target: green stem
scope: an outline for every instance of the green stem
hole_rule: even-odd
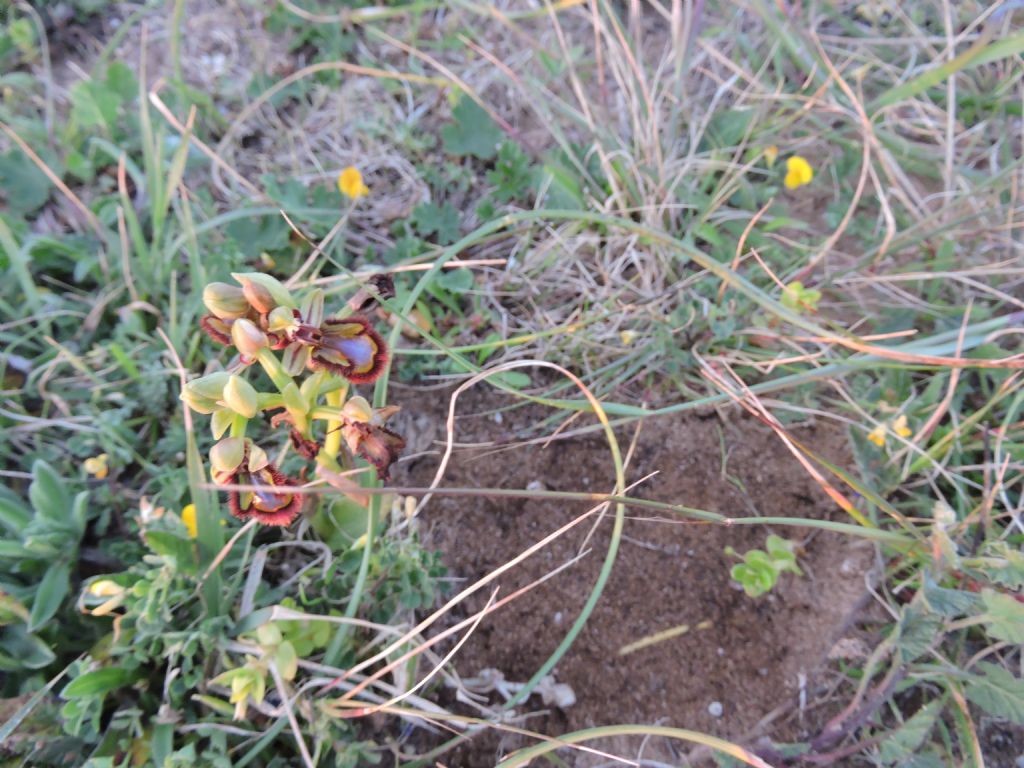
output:
[[[342,421],[340,415],[340,409],[344,402],[347,392],[347,381],[345,387],[327,392],[325,398],[328,406],[333,412],[329,417],[322,451],[333,460],[337,460],[340,451],[342,434],[341,433]],[[312,417],[317,418],[315,408]]]
[[[290,385],[294,385],[294,381],[287,373],[273,351],[265,347],[259,351],[257,358],[260,364],[280,392],[284,393],[285,388]]]

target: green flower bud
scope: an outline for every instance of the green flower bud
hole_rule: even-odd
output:
[[[275,332],[286,330],[295,325],[295,319],[291,309],[283,306],[278,306],[268,315],[268,326],[270,331]]]
[[[248,357],[255,357],[259,354],[260,350],[269,346],[269,342],[265,333],[249,320],[243,318],[235,321],[231,326],[232,341],[240,353]]]
[[[243,286],[242,291],[249,304],[262,314],[266,314],[270,312],[278,306],[273,297],[270,291],[263,286],[248,280],[243,280]]]
[[[223,476],[230,476],[236,471],[245,459],[246,447],[246,439],[239,437],[230,437],[222,440],[212,447],[209,454],[211,466],[216,480],[218,475]]]
[[[255,286],[249,289],[252,294],[260,297],[265,307],[269,303],[269,308],[263,309],[254,304],[259,311],[266,313],[271,311],[276,306],[283,306],[296,309],[297,304],[286,287],[275,278],[267,274],[256,272],[248,272],[246,273],[233,273],[233,277],[242,285],[244,290],[247,286]]]
[[[212,414],[221,409],[220,402],[224,388],[230,375],[226,372],[220,371],[199,378],[187,383],[179,398],[196,412],[204,414]]]
[[[212,314],[218,318],[226,320],[244,317],[250,310],[250,305],[246,298],[242,289],[236,286],[220,282],[212,282],[205,287],[203,293],[203,302]]]
[[[223,388],[223,400],[226,405],[237,413],[247,418],[253,418],[258,414],[257,392],[246,380],[236,375],[231,375]]]

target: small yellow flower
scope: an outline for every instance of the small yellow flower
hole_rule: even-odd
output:
[[[369,188],[365,185],[361,172],[354,166],[350,166],[342,170],[338,178],[338,187],[342,194],[354,200],[366,195],[370,192]]]
[[[885,424],[879,424],[868,434],[867,439],[880,448],[884,446],[886,438],[886,428]]]
[[[105,452],[94,457],[89,458],[84,461],[83,466],[88,474],[102,480],[108,476],[109,468],[107,464],[108,456]]]
[[[631,346],[635,342],[637,335],[636,331],[630,330],[623,330],[619,333],[621,342],[625,346]]]
[[[803,185],[810,183],[813,178],[813,169],[806,159],[798,155],[795,155],[787,159],[786,164],[787,172],[784,179],[784,183],[787,189],[793,190]]]
[[[892,424],[892,429],[894,433],[903,438],[907,438],[911,436],[912,432],[907,423],[907,418],[905,414],[901,414]]]
[[[125,591],[124,587],[109,579],[101,579],[90,584],[88,588],[89,594],[98,597],[113,597],[121,594]]]
[[[779,152],[778,147],[774,145],[770,145],[764,149],[764,156],[767,167],[772,168],[776,162]]]
[[[187,529],[190,538],[197,539],[198,531],[196,512],[196,508],[194,504],[190,503],[183,508],[181,514],[181,519]]]
[[[868,434],[867,439],[879,447],[884,447],[887,434],[890,429],[893,433],[902,438],[907,438],[912,435],[912,431],[909,427],[907,418],[905,414],[902,414],[890,423],[880,423]]]

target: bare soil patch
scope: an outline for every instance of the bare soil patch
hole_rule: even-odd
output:
[[[745,736],[766,714],[812,690],[825,657],[846,628],[850,613],[863,594],[873,548],[852,538],[795,527],[727,526],[651,515],[634,509],[628,513],[624,538],[609,583],[584,631],[554,671],[558,682],[570,685],[579,700],[565,710],[553,709],[520,724],[552,735],[601,724],[640,723],[676,726],[734,738]],[[640,431],[628,472],[628,482],[658,471],[632,494],[743,518],[751,515],[829,518],[841,514],[768,428],[735,412],[709,412],[647,420]],[[494,668],[508,681],[525,682],[551,654],[574,621],[591,590],[610,541],[612,515],[607,514],[588,540],[593,524],[589,519],[499,579],[499,598],[539,578],[587,549],[589,555],[484,621],[456,656],[455,667],[464,678]],[[426,508],[422,521],[425,545],[441,550],[452,574],[470,582],[483,577],[587,509],[583,504],[502,498],[438,496]],[[609,492],[615,481],[608,447],[602,436],[588,436],[540,446],[457,451],[441,485]],[[801,542],[799,562],[805,577],[784,576],[774,592],[757,600],[747,597],[731,579],[727,545],[741,552],[762,547],[770,531]],[[532,407],[503,412],[498,423],[492,410],[508,404],[502,395],[470,391],[459,400],[456,440],[512,443],[518,432],[551,412]],[[519,736],[490,733],[477,738],[445,762],[450,765],[485,766],[528,742]],[[431,438],[431,414],[435,439],[442,440],[448,395],[405,401],[420,448]],[[833,462],[848,462],[845,434],[821,421],[792,427],[796,437]],[[440,459],[431,454],[412,461],[395,475],[396,483],[428,484]],[[690,631],[623,656],[619,651],[631,642],[685,624]],[[655,739],[646,746],[646,758],[676,759],[688,746]],[[449,619],[453,622],[484,606],[491,589],[483,590]],[[599,757],[566,752],[562,757],[588,766]],[[638,740],[612,746],[636,759]],[[634,434],[632,429],[618,432],[624,452]],[[518,714],[544,708],[536,696]],[[489,703],[498,706],[504,700],[494,692]]]

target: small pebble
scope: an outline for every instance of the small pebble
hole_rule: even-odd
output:
[[[722,716],[723,712],[723,705],[717,701],[712,701],[708,706],[708,713],[713,717],[717,718]]]
[[[498,424],[502,424],[503,420],[503,414],[499,412],[498,412],[493,415],[493,417],[494,421]]]
[[[559,626],[563,620],[563,615],[561,611],[554,613],[554,623]]]

